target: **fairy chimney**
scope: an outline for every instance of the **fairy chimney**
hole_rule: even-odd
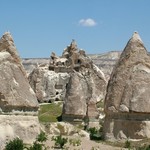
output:
[[[132,37],[127,44],[121,55],[121,56],[112,73],[108,85],[107,90],[107,94],[105,100],[105,113],[106,115],[104,125],[104,136],[106,140],[130,139],[135,139],[150,138],[150,108],[149,110],[150,102],[150,58],[144,45],[138,33],[136,31]]]

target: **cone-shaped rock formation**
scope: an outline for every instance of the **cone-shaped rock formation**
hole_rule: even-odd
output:
[[[18,54],[17,53],[13,40],[9,32],[6,32],[2,37],[0,40],[0,148],[1,150],[3,146],[6,141],[6,140],[14,138],[18,136],[27,142],[27,143],[33,141],[37,135],[39,131],[38,117],[36,116],[38,112],[38,108],[39,108],[37,100],[35,94],[31,88],[28,82],[25,71],[21,63],[21,61]]]
[[[21,61],[17,53],[16,48],[14,44],[13,40],[9,32],[6,32],[2,37],[0,40],[0,79],[1,83],[0,90],[0,107],[2,112],[9,112],[17,110],[22,111],[37,111],[38,107],[38,103],[36,97],[27,80],[25,71],[21,63]]]
[[[96,106],[96,103],[103,100],[105,95],[106,82],[105,77],[102,71],[96,66],[94,64],[90,58],[86,56],[85,51],[81,50],[78,49],[76,44],[74,40],[73,40],[71,44],[64,50],[63,57],[67,59],[68,65],[71,69],[70,74],[70,79],[68,84],[67,87],[66,95],[64,104],[62,118],[67,121],[74,122],[77,120],[79,121],[79,120],[83,121],[85,119],[92,127],[93,122],[97,122],[98,120],[99,114],[98,110]]]
[[[143,43],[137,32],[135,32],[132,37],[127,44],[118,62],[114,68],[107,88],[107,94],[105,100],[105,114],[106,114],[104,126],[104,131],[105,139],[110,140],[132,138],[130,139],[150,138],[150,108],[149,110],[150,102],[150,57],[147,53],[147,51],[143,44]]]

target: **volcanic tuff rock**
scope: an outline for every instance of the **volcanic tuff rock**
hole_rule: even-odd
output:
[[[38,101],[42,103],[43,102],[52,102],[56,100],[64,100],[65,95],[66,91],[66,85],[68,82],[70,77],[68,73],[57,73],[48,69],[49,66],[47,65],[40,65],[33,69],[33,70],[29,75],[28,80],[29,78],[29,82],[34,91],[35,91]]]
[[[29,135],[31,141],[35,138],[39,130],[38,124],[38,120],[37,116],[32,116],[36,115],[39,107],[38,104],[35,94],[29,84],[27,78],[25,71],[22,65],[12,38],[9,32],[6,32],[2,37],[0,40],[0,84],[1,82],[0,91],[0,134],[0,142],[0,146],[2,146],[4,142],[5,144],[6,139],[8,139],[16,137],[16,136],[23,137],[24,140],[27,140]],[[24,123],[20,123],[18,118],[22,118],[23,117],[25,121],[26,119],[25,125]],[[6,134],[6,129],[11,129],[7,132]],[[34,129],[34,133],[30,134],[31,133]],[[15,118],[15,121],[13,121],[13,118]],[[22,116],[26,114],[27,116]],[[27,115],[32,115],[30,117]],[[23,132],[18,132],[19,130]],[[12,121],[13,125],[11,126]],[[18,116],[15,115],[17,114]]]
[[[81,50],[78,49],[76,44],[74,40],[68,47],[64,50],[63,57],[67,59],[66,64],[67,64],[67,68],[71,69],[70,74],[70,79],[68,85],[67,83],[67,88],[65,100],[62,114],[63,120],[70,121],[74,121],[77,119],[81,119],[81,120],[85,119],[89,119],[90,121],[94,121],[98,119],[99,113],[96,106],[96,103],[104,98],[105,94],[106,82],[105,77],[102,71],[96,66],[95,66],[90,58],[86,56],[85,51]]]
[[[149,107],[150,103],[150,65],[150,57],[147,53],[147,51],[143,44],[143,43],[139,36],[137,32],[135,32],[132,37],[127,44],[118,62],[113,70],[107,89],[107,94],[105,100],[105,110],[106,116],[104,126],[104,131],[105,139],[110,140],[121,139],[125,139],[129,138],[133,139],[150,138],[150,111]]]
[[[49,64],[42,64],[37,66],[29,75],[29,81],[31,86],[35,92],[39,102],[51,102],[57,100],[64,100],[63,119],[68,121],[68,118],[73,119],[78,117],[83,119],[86,115],[93,119],[98,118],[99,113],[97,110],[96,103],[99,101],[104,99],[106,86],[106,81],[105,76],[101,70],[97,66],[93,64],[92,60],[88,57],[86,55],[84,50],[80,50],[78,49],[75,41],[73,40],[69,46],[66,49],[65,48],[61,57],[59,57],[54,53],[51,54]]]
[[[34,69],[39,65],[43,64],[41,65],[45,64],[45,65],[49,63],[49,58],[22,58],[22,63],[26,71],[27,75],[29,75],[33,70]]]
[[[106,53],[100,54],[87,54],[87,56],[91,58],[93,62],[105,75],[107,81],[109,80],[111,72],[112,72],[113,68],[118,60],[120,56],[121,52],[122,51],[111,51]],[[27,74],[30,74],[33,70],[36,66],[37,68],[37,64],[39,65],[44,64],[48,64],[49,62],[49,58],[24,58],[23,57],[22,62],[26,70]]]

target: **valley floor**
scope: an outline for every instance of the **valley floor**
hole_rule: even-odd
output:
[[[81,140],[81,144],[82,145],[78,146],[69,145],[69,141],[66,146],[67,147],[69,148],[66,150],[121,150],[121,148],[108,145],[105,145],[107,144],[100,142],[100,143],[87,139],[89,138],[83,137],[81,138],[76,136],[72,137],[74,136],[68,136],[68,139],[73,138],[80,138]],[[48,149],[53,149],[52,147],[54,146],[54,142],[52,141],[51,140],[52,136],[50,135],[48,138],[47,143],[46,141],[46,146],[50,148]]]

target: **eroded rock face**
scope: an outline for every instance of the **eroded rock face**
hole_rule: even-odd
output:
[[[150,111],[149,107],[150,103],[150,65],[150,57],[147,53],[147,51],[144,45],[137,32],[136,31],[131,39],[130,39],[122,53],[119,61],[112,72],[110,80],[108,84],[107,93],[105,101],[105,111],[106,115],[104,128],[105,139],[111,140],[118,139],[125,139],[129,138],[133,139],[146,138],[150,138],[150,123],[149,118],[150,120]]]
[[[48,65],[40,65],[42,66],[37,66],[31,73],[28,78],[31,86],[35,92],[37,98],[40,103],[45,102],[51,102],[59,100],[64,100],[66,92],[66,85],[69,81],[70,76],[69,74],[64,72],[65,73],[57,73],[48,69]]]
[[[12,116],[17,114],[19,116],[15,116],[16,118],[25,115],[29,115],[36,119],[37,119],[37,120],[33,127],[29,127],[26,132],[28,132],[28,134],[30,134],[31,128],[37,130],[32,136],[31,140],[33,140],[33,136],[35,138],[37,134],[39,131],[38,119],[37,116],[33,117],[33,115],[37,115],[38,109],[39,108],[37,100],[35,94],[29,84],[27,78],[25,71],[22,65],[18,54],[17,53],[13,40],[9,32],[6,32],[2,37],[0,40],[0,85],[1,83],[0,90],[0,122],[1,122],[6,119],[5,123],[0,123],[0,128],[1,130],[5,130],[6,127],[10,126],[11,130],[13,130],[13,136],[5,134],[3,131],[4,134],[0,134],[0,141],[16,137],[17,136],[21,137],[24,136],[24,140],[25,139],[29,138],[25,135],[22,135],[22,133],[16,132],[18,130],[14,129],[14,126],[17,126],[23,129],[21,124],[17,121],[11,126]],[[1,146],[4,144],[1,141],[0,145]],[[9,120],[7,115],[8,114],[10,114]],[[5,114],[4,116],[1,114]],[[4,118],[5,116],[5,119],[1,119]],[[27,122],[28,123],[31,121]]]
[[[0,79],[1,83],[0,90],[0,104],[1,112],[5,112],[20,111],[37,111],[38,109],[38,103],[36,99],[35,95],[29,84],[27,79],[26,74],[22,65],[20,59],[18,55],[11,36],[10,33],[5,33],[1,39],[0,40]]]
[[[37,98],[39,102],[52,102],[56,100],[64,100],[65,98],[67,86],[71,75],[72,77],[74,73],[78,74],[82,70],[82,74],[88,74],[85,72],[91,72],[88,78],[92,77],[92,79],[87,81],[84,79],[84,82],[91,82],[91,86],[93,86],[93,93],[92,93],[95,97],[95,101],[98,101],[104,98],[105,92],[106,83],[102,84],[98,82],[96,82],[100,79],[105,82],[105,77],[102,71],[96,66],[95,66],[90,58],[86,56],[85,51],[81,50],[78,49],[75,41],[73,40],[71,44],[65,49],[61,57],[56,56],[56,54],[52,52],[51,57],[50,55],[50,60],[49,64],[44,64],[39,65],[30,73],[28,78],[31,86],[36,94]],[[85,78],[86,75],[80,75],[84,77]],[[98,90],[101,86],[102,90]],[[75,83],[70,83],[73,84],[77,84]],[[77,85],[79,82],[78,80]]]
[[[96,66],[95,66],[90,58],[86,56],[85,51],[81,50],[78,50],[78,49],[74,40],[68,48],[64,50],[63,56],[67,58],[70,65],[68,65],[72,70],[70,73],[70,79],[68,84],[67,87],[66,95],[63,110],[63,115],[62,113],[63,120],[69,121],[72,122],[80,118],[82,122],[85,118],[85,120],[94,121],[98,119],[99,113],[96,106],[96,103],[101,100],[104,99],[105,94],[106,82],[105,77],[102,71]]]

